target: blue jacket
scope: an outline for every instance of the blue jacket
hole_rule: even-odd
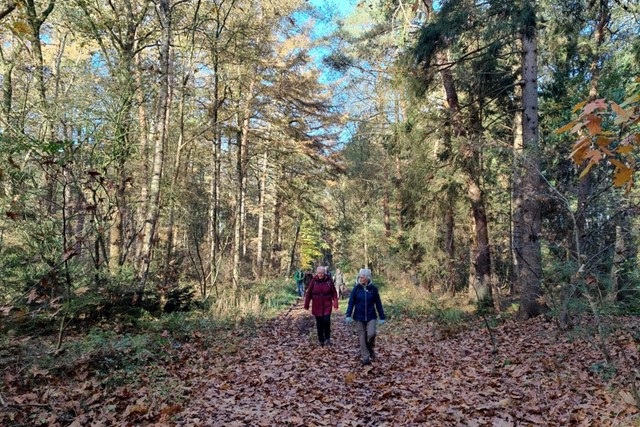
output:
[[[375,286],[369,281],[366,286],[359,284],[354,287],[351,292],[348,305],[345,316],[350,317],[357,321],[367,321],[379,318],[382,320],[386,319],[377,287]]]

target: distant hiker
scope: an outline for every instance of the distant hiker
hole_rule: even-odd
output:
[[[313,275],[311,270],[306,270],[303,278],[304,290],[305,295],[308,289],[309,285],[313,278]]]
[[[331,334],[331,325],[330,320],[332,308],[338,309],[338,300],[336,288],[331,278],[327,276],[325,267],[319,266],[316,271],[316,274],[311,281],[305,296],[304,308],[308,310],[310,302],[312,303],[312,313],[316,319],[317,333],[320,346],[331,345],[330,332]]]
[[[297,293],[300,298],[304,295],[304,284],[303,280],[304,278],[304,274],[303,270],[299,268],[300,269],[297,269],[294,275],[294,280],[296,281],[297,289]]]
[[[371,271],[368,269],[361,269],[357,277],[358,283],[352,290],[350,296],[346,313],[346,322],[351,323],[355,321],[355,328],[358,334],[363,365],[367,365],[371,363],[370,361],[376,357],[375,351],[376,325],[376,320],[381,326],[385,321],[385,317],[379,293],[377,288],[371,281]]]
[[[344,279],[344,275],[341,271],[340,269],[336,269],[336,271],[334,281],[338,294],[338,298],[340,299],[345,298],[346,294],[346,288]]]

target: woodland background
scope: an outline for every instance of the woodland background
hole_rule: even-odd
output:
[[[299,0],[5,0],[0,3],[0,58],[2,89],[0,124],[0,312],[2,316],[0,366],[28,359],[51,366],[77,348],[96,356],[119,343],[137,354],[150,334],[206,330],[221,338],[227,328],[247,327],[295,302],[292,271],[322,265],[344,270],[351,284],[359,267],[371,267],[397,318],[419,315],[451,327],[472,316],[484,316],[486,328],[511,318],[525,320],[545,313],[563,332],[577,328],[587,317],[592,328],[586,332],[608,366],[616,366],[606,338],[622,325],[615,316],[639,314],[637,163],[640,113],[640,5],[634,0],[353,1],[348,8]],[[4,378],[5,394],[17,387],[17,377]],[[630,331],[630,340],[637,349],[638,332]]]

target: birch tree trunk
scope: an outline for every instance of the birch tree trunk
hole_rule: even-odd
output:
[[[170,106],[171,66],[170,62],[171,30],[171,13],[170,0],[160,0],[156,7],[162,30],[160,44],[160,73],[156,114],[155,127],[153,134],[153,164],[148,198],[149,202],[145,220],[143,236],[144,240],[140,263],[140,272],[141,278],[138,291],[142,294],[146,283],[152,258],[152,253],[154,246],[156,229],[159,217],[160,207],[160,187],[164,163],[164,157]]]

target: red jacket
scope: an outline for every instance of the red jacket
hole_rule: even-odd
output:
[[[338,298],[336,289],[332,279],[326,275],[321,280],[318,276],[314,276],[305,295],[304,309],[309,309],[310,300],[312,303],[312,314],[315,316],[322,316],[331,314],[333,308],[338,309]]]

